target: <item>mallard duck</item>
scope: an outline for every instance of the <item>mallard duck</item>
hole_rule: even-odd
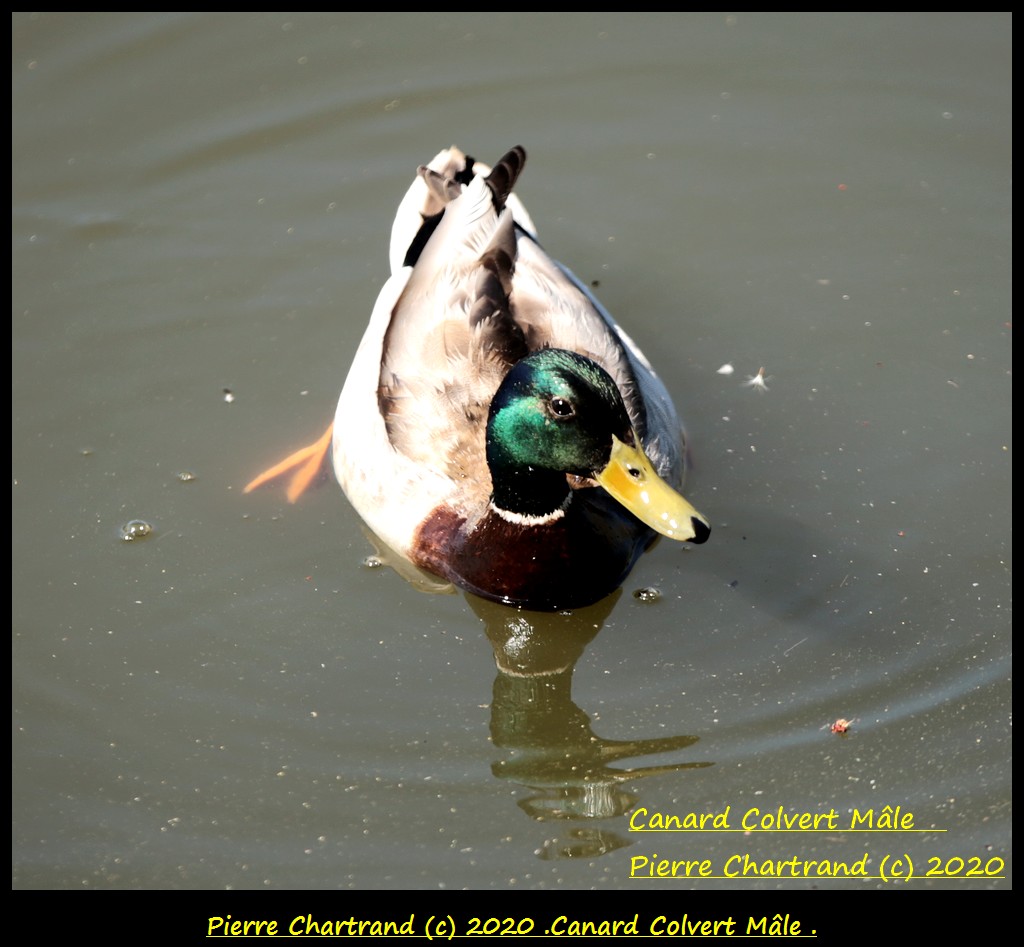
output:
[[[540,247],[530,215],[512,192],[527,159],[523,147],[512,148],[492,169],[451,147],[420,168],[400,207],[391,232],[391,277],[381,291],[341,394],[333,424],[319,441],[254,479],[246,491],[297,467],[288,498],[294,500],[317,471],[330,446],[336,479],[369,528],[389,547],[415,565],[481,597],[525,608],[552,610],[585,606],[616,590],[657,535],[702,544],[710,534],[709,522],[679,493],[686,463],[682,429],[667,391],[639,349],[579,280]]]

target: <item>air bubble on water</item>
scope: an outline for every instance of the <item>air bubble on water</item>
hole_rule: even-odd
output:
[[[142,539],[148,537],[152,532],[152,526],[145,521],[137,519],[133,519],[122,526],[122,539],[126,542],[130,542]]]
[[[654,587],[644,587],[634,591],[633,596],[636,600],[647,603],[657,601],[661,596],[660,590]]]

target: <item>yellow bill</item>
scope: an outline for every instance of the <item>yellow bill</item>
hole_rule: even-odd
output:
[[[700,544],[706,541],[710,534],[710,526],[705,518],[681,495],[658,476],[647,456],[640,449],[627,445],[613,435],[613,446],[609,462],[603,470],[595,474],[596,481],[614,498],[644,523],[661,534],[672,539]]]

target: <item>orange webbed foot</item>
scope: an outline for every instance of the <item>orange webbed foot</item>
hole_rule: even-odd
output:
[[[302,494],[323,468],[332,439],[333,422],[316,442],[297,451],[279,463],[260,474],[245,486],[244,492],[248,493],[268,482],[294,471],[286,492],[287,500],[293,504]]]

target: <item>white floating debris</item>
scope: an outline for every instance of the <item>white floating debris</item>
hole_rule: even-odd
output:
[[[763,393],[769,390],[767,383],[773,376],[766,376],[764,367],[761,367],[756,375],[748,377],[742,385],[756,389],[759,393]]]

